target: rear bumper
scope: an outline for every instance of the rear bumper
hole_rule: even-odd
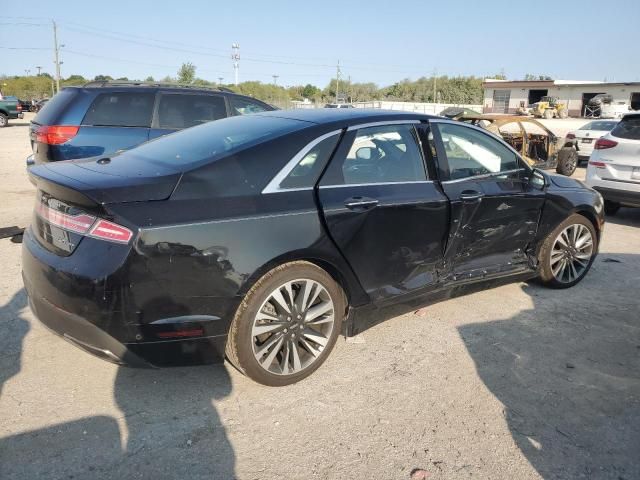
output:
[[[621,190],[598,186],[592,187],[601,194],[605,200],[622,204],[623,205],[633,207],[640,207],[640,192]]]
[[[224,358],[227,335],[222,320],[212,316],[192,315],[189,310],[179,317],[167,314],[168,318],[157,319],[151,318],[149,322],[142,322],[140,317],[155,311],[150,305],[138,304],[132,291],[119,280],[105,268],[96,270],[97,259],[93,258],[93,264],[79,252],[83,245],[79,246],[73,256],[59,257],[43,249],[28,228],[23,237],[22,260],[22,275],[31,308],[37,318],[49,329],[85,351],[113,363],[137,367],[186,365],[221,362]],[[191,329],[201,329],[202,333],[195,337],[165,339],[166,332],[179,332]],[[161,301],[156,309],[166,312],[167,304]],[[111,281],[114,289],[104,289]],[[112,258],[118,255],[112,250]],[[165,292],[166,297],[170,298],[169,292]]]

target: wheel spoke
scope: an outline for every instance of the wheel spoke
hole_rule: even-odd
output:
[[[288,313],[291,314],[291,309],[287,302],[284,298],[280,289],[276,289],[271,295],[271,298],[284,310]]]
[[[305,348],[313,357],[318,357],[320,354],[321,352],[322,351],[311,345],[308,341],[301,337],[300,342]]]
[[[310,328],[305,328],[303,331],[303,335],[305,339],[310,340],[324,347],[328,343],[328,339],[316,331]]]
[[[307,323],[333,310],[333,305],[329,302],[324,302],[318,304],[307,311],[305,316]]]
[[[289,363],[290,345],[290,341],[286,341],[283,350],[282,348],[283,353],[281,361],[281,370],[283,374],[285,374],[289,373]]]
[[[294,371],[298,371],[302,368],[301,363],[297,342],[295,340],[292,344],[292,348],[293,366]]]
[[[276,341],[275,345],[271,351],[267,356],[261,363],[263,367],[268,369],[271,364],[279,351],[284,340],[284,336],[279,336],[278,340]]]
[[[269,323],[265,324],[255,325],[253,328],[253,336],[257,336],[274,331],[275,330],[284,328],[285,324],[283,323]]]
[[[260,360],[268,350],[276,343],[283,338],[282,334],[276,333],[267,339],[264,344],[260,345],[260,348],[255,352],[255,356]]]

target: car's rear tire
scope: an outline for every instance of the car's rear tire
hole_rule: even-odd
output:
[[[6,127],[8,124],[8,118],[5,114],[1,113],[0,114],[0,128]]]
[[[312,374],[328,357],[340,332],[347,302],[343,291],[328,273],[314,264],[303,261],[295,261],[278,266],[261,277],[246,294],[234,317],[229,332],[226,349],[227,358],[236,368],[255,381],[268,386],[282,386],[294,383]]]
[[[544,285],[554,288],[568,288],[580,282],[590,269],[597,253],[598,239],[595,227],[590,220],[579,214],[573,214],[552,231],[545,240],[539,253],[540,271],[540,279]]]
[[[605,200],[604,205],[604,210],[606,215],[613,216],[618,212],[621,207],[621,204],[617,202],[613,202],[608,200]]]
[[[577,167],[578,161],[578,155],[576,150],[572,147],[564,147],[559,151],[558,156],[556,170],[557,173],[567,176],[571,176],[575,171]]]

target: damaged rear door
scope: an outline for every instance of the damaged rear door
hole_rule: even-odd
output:
[[[545,197],[543,191],[531,185],[528,178],[530,170],[524,166],[523,160],[510,148],[495,137],[477,128],[460,123],[443,121],[432,121],[442,180],[442,187],[450,202],[450,228],[444,255],[444,270],[451,280],[459,281],[511,273],[531,268],[529,247],[533,243]]]

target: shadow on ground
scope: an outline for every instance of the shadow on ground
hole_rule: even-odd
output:
[[[640,255],[614,254],[600,254],[592,270],[582,283],[572,289],[550,291],[535,284],[522,287],[533,301],[535,307],[508,319],[460,326],[459,331],[482,379],[488,388],[504,405],[505,419],[517,445],[543,478],[603,478],[621,480],[640,479],[640,322],[638,292],[640,277]],[[630,269],[625,278],[636,278],[638,282],[624,283],[618,281],[624,269]],[[610,285],[605,292],[598,286]]]
[[[131,369],[123,367],[118,369],[113,391],[108,390],[103,393],[109,397],[113,394],[122,414],[121,418],[99,415],[62,423],[0,439],[0,478],[30,480],[39,478],[56,479],[146,478],[153,479],[204,478],[209,479],[234,479],[235,455],[212,401],[230,395],[231,383],[227,372],[221,365],[199,367],[156,369]],[[26,293],[22,290],[0,309],[0,344],[2,353],[0,367],[0,393],[5,382],[20,371],[20,360],[23,339],[29,328],[29,323],[21,316],[26,304]]]

